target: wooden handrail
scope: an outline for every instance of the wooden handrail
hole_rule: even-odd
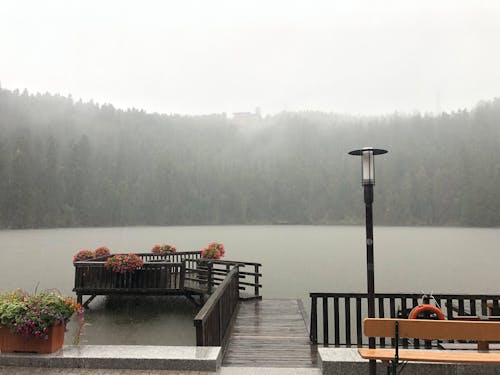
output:
[[[160,254],[156,254],[151,252],[143,253],[134,253],[142,258],[153,258],[157,259],[166,258],[179,258],[179,261],[183,261],[185,259],[194,261],[202,257],[200,251],[183,251],[179,252]],[[104,256],[98,258],[85,260],[85,262],[94,262],[105,261],[109,257],[114,255],[123,254],[128,254],[126,253],[116,253]],[[74,263],[80,263],[80,261]]]
[[[228,260],[214,259],[209,259],[209,261],[215,264],[222,264],[227,265],[225,264],[232,265],[246,265],[253,266],[257,265],[258,266],[262,266],[262,264],[260,263],[251,262],[235,261]]]
[[[215,259],[197,259],[198,269],[206,269],[207,275],[205,280],[209,279],[209,285],[214,286],[214,287],[219,285],[223,279],[233,267],[237,267],[239,270],[239,289],[243,291],[242,298],[249,299],[261,299],[260,291],[262,287],[261,281],[262,273],[260,269],[262,266],[260,263],[235,261]]]
[[[236,311],[239,300],[238,275],[238,268],[234,267],[210,297],[194,319],[194,324],[196,328],[196,334],[197,346],[223,346],[227,338],[230,326],[233,320],[234,315]]]

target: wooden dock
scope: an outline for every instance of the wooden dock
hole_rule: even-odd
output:
[[[317,367],[317,347],[311,344],[305,321],[298,300],[262,300],[254,301],[240,302],[238,313],[231,332],[223,361],[223,366],[272,367],[306,368]]]
[[[106,267],[106,260],[115,254],[108,255],[98,258],[74,262],[75,272],[75,282],[73,290],[77,295],[77,300],[86,308],[97,295],[184,295],[198,305],[202,306],[206,295],[211,295],[216,287],[220,285],[233,268],[238,268],[238,290],[242,299],[260,298],[260,290],[262,286],[260,282],[262,275],[260,270],[261,264],[236,261],[229,261],[214,259],[202,259],[199,250],[189,252],[178,252],[162,254],[146,253],[135,254],[143,260],[143,265],[132,272],[116,273]],[[192,297],[198,296],[198,302]],[[89,296],[85,302],[84,296]]]

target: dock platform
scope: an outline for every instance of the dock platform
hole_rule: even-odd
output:
[[[317,347],[311,344],[305,321],[298,300],[259,300],[240,302],[237,315],[231,331],[226,351],[223,360],[223,366],[268,367],[308,368],[317,367]]]

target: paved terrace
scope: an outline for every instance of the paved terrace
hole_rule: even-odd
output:
[[[180,371],[158,370],[126,370],[104,369],[68,369],[46,368],[16,367],[0,367],[0,374],[5,375],[208,375],[212,374],[223,375],[251,375],[255,374],[264,375],[320,375],[320,371],[316,369],[272,368],[265,368],[261,367],[257,368],[245,367],[223,367],[216,372]]]
[[[13,353],[0,353],[0,374],[5,375],[71,374],[78,375],[94,374],[99,375],[139,375],[143,374],[160,375],[245,375],[249,374],[270,375],[304,375],[335,374],[350,375],[367,373],[367,361],[360,357],[356,348],[318,348],[310,344],[301,306],[297,300],[265,300],[242,302],[231,333],[228,350],[224,359],[220,347],[211,347],[113,346],[67,346],[60,352],[44,355]],[[410,375],[489,375],[500,374],[500,366],[485,365],[429,364],[409,363],[403,373]],[[385,367],[379,363],[378,374],[385,374]]]

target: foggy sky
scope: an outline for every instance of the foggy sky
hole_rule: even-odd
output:
[[[251,111],[260,106],[265,114],[286,110],[319,110],[356,114],[449,110],[473,106],[480,100],[500,96],[500,1],[307,1],[274,0],[262,1],[192,1],[93,1],[31,1],[7,0],[0,3],[0,83],[3,88],[56,93],[104,103],[111,103],[120,108],[135,107],[157,112],[195,114],[220,112]]]

